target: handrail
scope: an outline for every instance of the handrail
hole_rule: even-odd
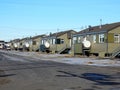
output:
[[[113,58],[119,54],[120,52],[120,47],[117,48],[112,51],[112,55],[111,58]]]
[[[67,44],[65,45],[64,46],[58,53],[60,53],[65,50],[65,49],[70,48]]]

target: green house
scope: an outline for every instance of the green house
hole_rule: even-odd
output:
[[[19,50],[22,51],[31,51],[32,44],[32,40],[31,37],[27,37],[22,39],[19,41]]]
[[[43,37],[45,37],[45,35],[39,35],[32,37],[32,45],[31,50],[37,52],[35,51],[39,51],[41,43],[42,36]]]
[[[47,53],[48,52],[55,53],[61,53],[59,54],[65,53],[69,53],[70,49],[71,51],[71,46],[72,42],[71,44],[71,38],[72,34],[75,34],[77,32],[73,30],[67,30],[69,31],[64,31],[51,34],[53,33],[50,33],[50,35],[43,38],[42,38],[41,42],[42,44],[41,45],[43,45],[47,42],[49,45],[48,44],[49,48],[47,48]],[[43,47],[41,46],[41,51],[46,51],[46,50],[42,49],[44,46]]]
[[[15,39],[10,41],[10,46],[11,50],[19,50],[19,47],[20,43],[19,45],[20,39]]]
[[[120,54],[120,22],[118,22],[116,23],[108,24],[96,26],[92,27],[93,26],[88,26],[90,27],[86,29],[81,31],[76,34],[73,35],[73,47],[72,49],[75,55],[77,54],[81,54],[84,55],[82,54],[91,55],[91,54],[101,57],[112,57],[119,56]],[[83,41],[86,37],[86,40],[90,42],[90,46],[89,48],[85,48],[83,45]]]

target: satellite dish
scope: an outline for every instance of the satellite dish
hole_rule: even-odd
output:
[[[91,42],[85,39],[87,38],[85,37],[82,43],[84,44],[82,45],[86,48],[90,48],[91,44]]]
[[[14,46],[16,48],[19,46],[15,43]]]
[[[4,44],[8,47],[11,45],[8,44]]]
[[[49,42],[45,42],[45,47],[47,48],[51,47],[50,46]]]

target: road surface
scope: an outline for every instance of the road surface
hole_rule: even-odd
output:
[[[25,56],[16,55],[8,53],[0,52],[0,90],[120,90],[120,67],[100,67],[94,66],[76,65],[72,65],[54,62],[50,61],[46,61],[39,59],[37,59]]]

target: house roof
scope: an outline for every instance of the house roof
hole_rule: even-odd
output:
[[[105,32],[109,31],[120,26],[120,22],[116,22],[118,23],[114,23],[102,25],[91,27],[93,26],[88,26],[90,27],[77,33],[78,34],[91,33]]]
[[[32,37],[32,39],[36,39],[37,38],[47,36],[43,34],[44,35],[39,35]]]
[[[27,37],[20,39],[20,41],[26,40],[30,39],[30,37]]]
[[[4,41],[4,40],[0,40],[1,43],[6,41]]]
[[[13,40],[9,41],[11,42],[17,42],[21,40],[19,39],[15,39]]]
[[[63,31],[54,33],[49,35],[48,37],[56,37],[57,36],[58,37],[67,33],[69,35],[71,35],[71,32],[75,32],[76,34],[76,31],[72,30],[66,30],[68,31]]]

